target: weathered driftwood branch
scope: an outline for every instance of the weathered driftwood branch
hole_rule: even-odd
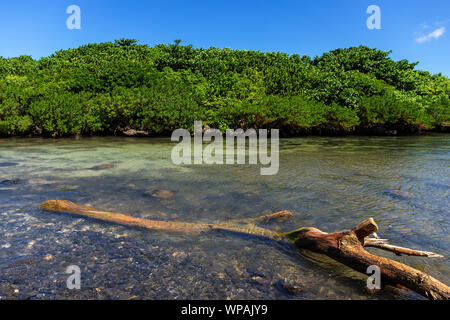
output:
[[[271,214],[254,218],[241,219],[237,219],[229,220],[228,223],[258,223],[265,224],[274,221],[282,221],[288,219],[293,216],[293,213],[289,211],[281,211]]]
[[[442,258],[442,255],[431,252],[415,250],[398,246],[387,244],[388,240],[384,239],[379,239],[365,238],[363,244],[364,247],[374,247],[382,249],[388,251],[394,252],[396,255],[401,256],[402,254],[410,256],[418,256],[434,258]]]
[[[285,238],[295,243],[298,248],[307,249],[324,254],[352,268],[365,274],[368,267],[374,264],[380,268],[382,279],[386,282],[392,284],[398,284],[410,289],[430,299],[450,299],[450,288],[432,277],[418,270],[393,260],[371,254],[365,250],[363,246],[374,246],[400,254],[407,254],[432,257],[441,256],[430,252],[424,252],[388,245],[385,240],[368,238],[368,236],[378,231],[378,227],[372,218],[368,219],[350,230],[334,233],[325,233],[315,228],[302,228],[292,232],[282,234],[255,225],[254,223],[271,221],[292,216],[290,212],[283,211],[270,215],[252,219],[236,220],[227,223],[215,224],[158,221],[136,218],[121,214],[98,210],[94,208],[78,205],[69,201],[54,200],[41,203],[41,208],[51,211],[67,212],[105,221],[126,225],[141,227],[154,230],[174,231],[195,234],[217,230],[222,230],[259,236],[279,241]],[[243,227],[240,223],[246,223]]]
[[[450,299],[450,288],[432,277],[418,270],[396,261],[371,254],[364,249],[364,243],[368,236],[379,229],[373,219],[369,219],[350,230],[334,233],[325,233],[315,228],[303,228],[284,235],[296,243],[298,248],[303,248],[327,255],[332,258],[360,272],[365,273],[368,267],[372,265],[378,266],[380,269],[382,280],[390,284],[399,284],[416,292],[430,299]]]
[[[160,230],[186,233],[191,234],[197,234],[217,230],[221,230],[240,233],[256,235],[276,240],[281,240],[282,236],[278,233],[270,230],[258,227],[253,224],[240,225],[236,223],[210,224],[204,223],[193,223],[179,222],[159,221],[132,217],[124,214],[98,210],[91,207],[79,205],[69,201],[61,200],[52,200],[41,203],[41,208],[49,211],[62,212],[66,212],[80,215],[100,220],[119,224],[145,228],[152,230]],[[284,211],[267,216],[255,218],[255,221],[262,220],[273,219],[286,215]]]

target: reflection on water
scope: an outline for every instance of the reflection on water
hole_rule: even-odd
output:
[[[168,139],[98,138],[48,140],[44,139],[0,139],[0,298],[55,298],[186,299],[364,299],[420,298],[410,292],[388,287],[380,293],[370,294],[365,289],[365,277],[325,257],[308,252],[297,252],[293,247],[247,236],[230,235],[222,232],[198,236],[177,235],[143,230],[103,223],[63,214],[42,212],[38,207],[41,202],[51,199],[64,199],[104,209],[152,219],[197,222],[219,222],[231,219],[253,217],[282,210],[291,210],[297,214],[288,221],[266,227],[287,231],[303,226],[315,226],[327,232],[337,231],[351,227],[369,217],[374,217],[381,229],[379,235],[398,245],[442,253],[447,258],[431,259],[415,257],[397,257],[390,253],[380,252],[428,273],[449,284],[449,235],[448,231],[450,180],[449,163],[450,140],[445,134],[419,137],[388,137],[305,138],[287,139],[280,141],[280,170],[276,176],[259,176],[259,166],[220,165],[174,166],[170,159],[171,145]],[[65,269],[70,265],[79,265],[82,272],[82,288],[78,291],[67,290]],[[286,283],[294,283],[296,290],[287,290]]]

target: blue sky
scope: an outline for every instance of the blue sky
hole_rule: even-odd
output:
[[[410,0],[319,0],[309,1],[257,0],[207,0],[163,0],[159,1],[145,0],[18,0],[10,1],[2,0],[0,6],[0,56],[8,57],[26,54],[37,58],[48,55],[57,50],[71,48],[87,43],[111,41],[121,38],[136,38],[141,43],[151,45],[171,42],[175,39],[182,39],[184,44],[191,44],[195,47],[225,47],[241,49],[305,54],[313,57],[333,49],[361,45],[393,51],[392,58],[421,62],[417,68],[450,76],[450,0],[430,0],[426,1]],[[66,10],[69,5],[78,5],[81,9],[81,30],[69,30],[66,26],[67,15]],[[369,5],[378,5],[381,10],[381,30],[369,30],[365,24],[369,15],[365,12]]]

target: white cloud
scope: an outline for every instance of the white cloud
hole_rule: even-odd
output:
[[[445,33],[446,29],[445,27],[441,27],[425,35],[420,36],[416,38],[416,42],[421,43],[423,43],[429,41],[433,39],[437,39],[439,38]]]

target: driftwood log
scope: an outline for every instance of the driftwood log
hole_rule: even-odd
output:
[[[365,242],[371,243],[369,236],[378,230],[376,223],[370,218],[352,229],[335,233],[325,233],[315,228],[303,228],[285,235],[294,242],[297,247],[308,249],[312,251],[324,254],[343,264],[363,273],[367,271],[368,267],[374,265],[380,267],[381,279],[390,284],[398,284],[414,291],[429,299],[434,300],[450,299],[450,288],[441,282],[423,272],[391,259],[371,254],[364,249]],[[439,255],[432,253],[413,250],[389,245],[388,247],[380,246],[380,248],[392,251],[398,254],[404,253],[411,255],[438,257]]]
[[[374,255],[366,251],[363,247],[374,247],[393,252],[398,255],[402,254],[429,257],[442,257],[441,255],[430,252],[420,251],[389,245],[385,239],[376,239],[368,237],[378,232],[378,226],[372,218],[368,219],[350,230],[333,233],[326,233],[314,228],[307,227],[286,233],[280,233],[255,225],[259,223],[265,223],[275,220],[286,219],[292,216],[292,212],[284,211],[256,218],[230,221],[225,223],[215,224],[159,221],[137,218],[122,214],[104,211],[62,200],[50,200],[41,204],[41,208],[48,211],[66,212],[118,224],[140,227],[152,230],[159,230],[181,232],[192,234],[196,234],[208,232],[215,230],[223,230],[237,233],[254,235],[279,241],[286,239],[294,243],[298,248],[305,249],[324,254],[349,267],[365,274],[368,267],[374,265],[380,267],[382,281],[394,285],[400,285],[416,292],[429,299],[434,300],[450,299],[450,290],[448,286],[423,272],[391,259]]]

